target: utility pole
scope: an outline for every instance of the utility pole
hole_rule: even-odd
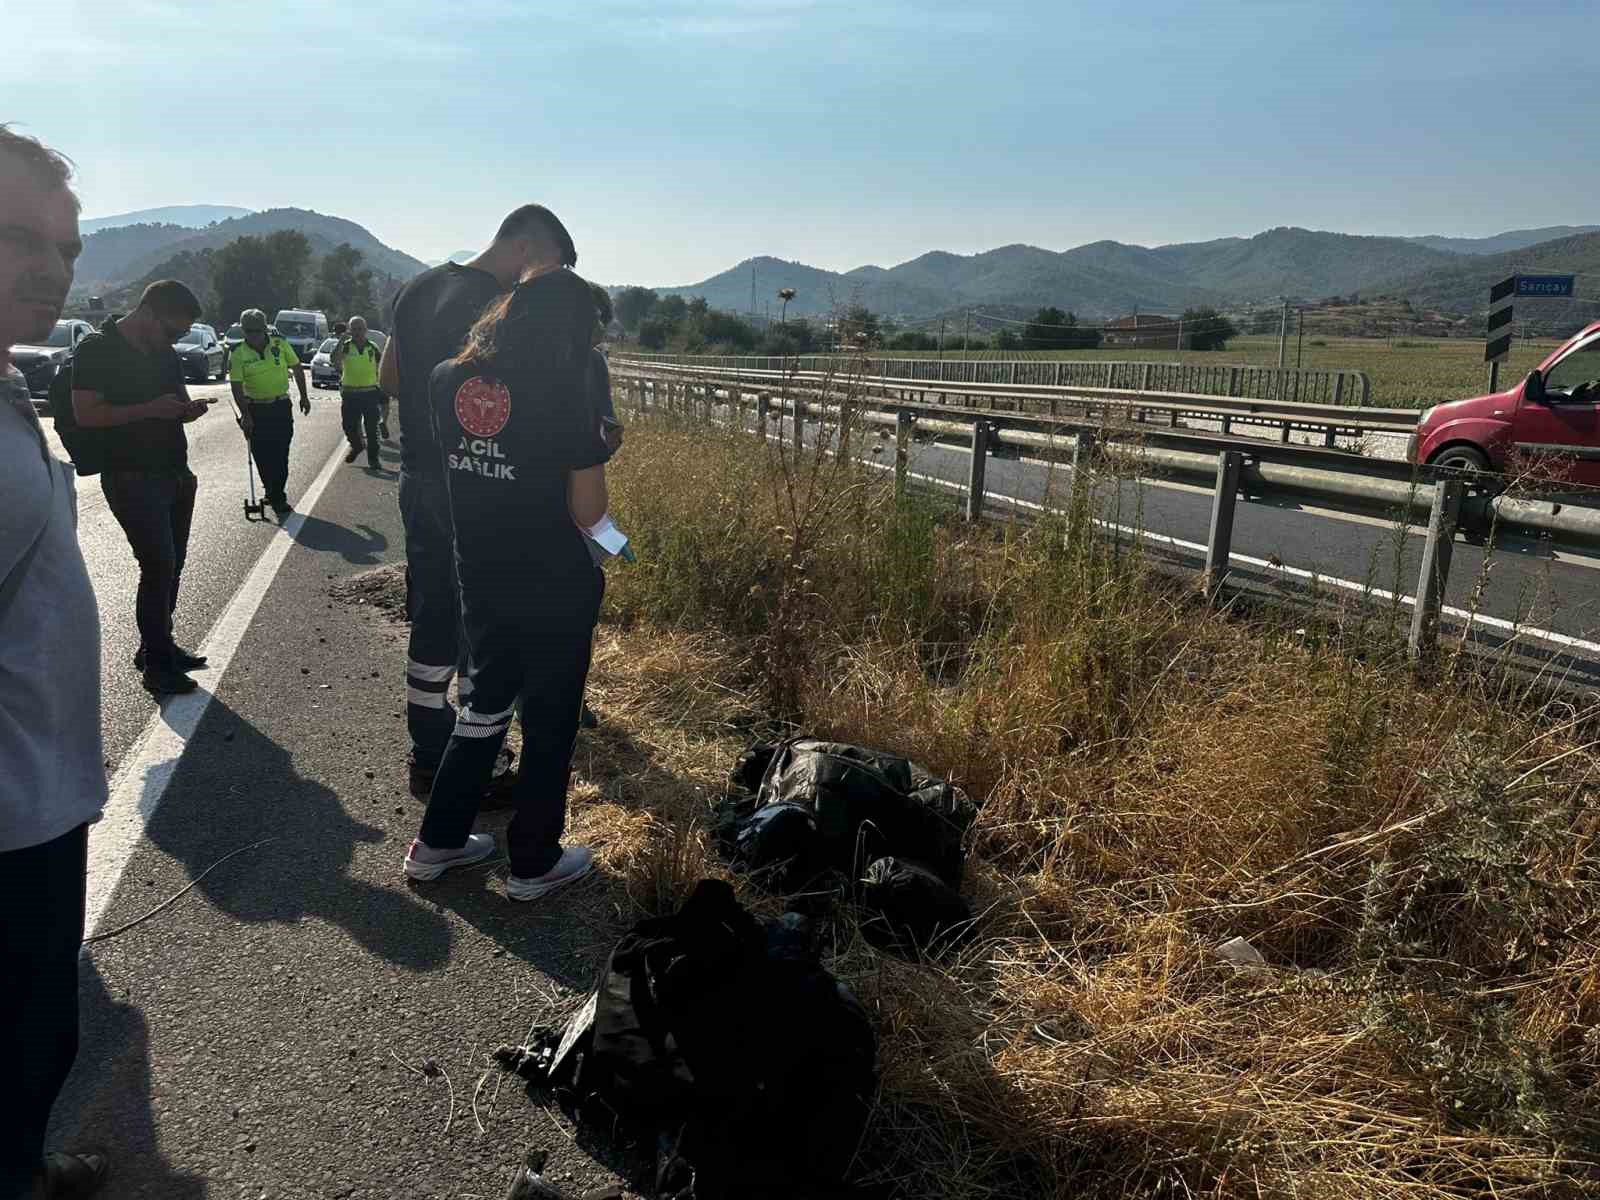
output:
[[[944,344],[945,328],[946,323],[945,318],[941,318],[941,322],[940,329],[938,347],[938,357],[942,360]]]
[[[1181,352],[1183,349],[1183,318],[1180,316],[1177,323],[1177,350]]]
[[[970,327],[971,319],[971,308],[966,309],[966,320],[963,338],[963,352],[964,356],[968,352],[969,346]]]
[[[1297,349],[1296,366],[1297,370],[1301,368],[1302,363],[1303,341],[1304,329],[1303,325],[1304,319],[1304,308],[1297,308],[1296,312],[1297,320]]]
[[[756,269],[754,260],[752,260],[751,267],[751,293],[750,312],[753,320],[756,312]]]
[[[1278,370],[1283,370],[1286,365],[1286,337],[1289,306],[1286,296],[1282,300],[1280,320],[1280,334],[1277,364]]]

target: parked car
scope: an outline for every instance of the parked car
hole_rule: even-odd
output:
[[[35,396],[45,396],[59,366],[64,363],[81,340],[95,329],[89,322],[78,319],[64,319],[56,322],[47,338],[40,344],[18,345],[12,348],[11,361],[25,377],[31,394]]]
[[[194,324],[173,346],[183,366],[185,377],[191,381],[203,382],[214,376],[218,379],[226,378],[229,353],[226,344],[219,340],[213,327],[205,324]]]
[[[1505,391],[1435,406],[1423,412],[1407,450],[1411,461],[1472,471],[1530,472],[1545,481],[1600,486],[1600,423],[1596,417],[1600,398],[1600,322],[1594,322],[1568,340],[1517,385]]]
[[[313,387],[338,388],[340,380],[339,373],[333,369],[331,358],[332,352],[338,347],[339,339],[335,337],[329,337],[321,345],[311,361],[310,367],[311,381]]]
[[[244,341],[244,332],[241,324],[233,323],[227,330],[222,339],[230,354]]]
[[[330,334],[329,324],[325,315],[321,311],[284,309],[278,312],[273,323],[279,334],[294,348],[299,359],[304,363],[308,363],[313,359],[321,344]]]

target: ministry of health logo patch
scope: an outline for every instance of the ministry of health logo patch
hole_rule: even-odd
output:
[[[510,392],[501,381],[476,376],[467,380],[459,387],[454,400],[455,411],[462,428],[473,437],[486,438],[495,436],[503,430],[509,420],[510,404]]]

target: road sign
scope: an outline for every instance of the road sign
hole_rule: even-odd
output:
[[[1572,298],[1575,293],[1575,275],[1570,274],[1548,275],[1532,275],[1520,274],[1515,277],[1515,293],[1517,297],[1553,299],[1560,298]]]
[[[1490,364],[1490,392],[1498,389],[1498,365],[1508,358],[1512,342],[1513,300],[1519,297],[1530,299],[1572,299],[1575,294],[1575,274],[1536,275],[1532,274],[1517,274],[1494,284],[1490,290],[1488,315],[1486,329],[1485,361]]]
[[[1509,356],[1512,338],[1513,303],[1520,277],[1512,276],[1497,283],[1490,289],[1489,308],[1486,330],[1485,362],[1497,364]]]

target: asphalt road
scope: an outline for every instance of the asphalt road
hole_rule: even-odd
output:
[[[598,878],[533,907],[509,904],[492,867],[451,875],[432,885],[407,884],[400,864],[421,812],[405,791],[404,630],[370,606],[334,599],[339,581],[404,558],[395,474],[340,464],[298,533],[227,670],[196,675],[214,694],[111,897],[98,929],[116,931],[199,879],[195,888],[143,923],[88,946],[82,959],[83,1045],[52,1126],[52,1145],[105,1145],[117,1171],[107,1196],[176,1200],[198,1197],[498,1197],[527,1146],[551,1150],[554,1177],[581,1191],[613,1178],[592,1153],[483,1062],[496,1045],[524,1041],[534,1020],[551,1021],[586,989],[617,932],[606,883]],[[246,526],[239,511],[239,435],[221,413],[194,437],[202,497],[180,627],[197,644],[270,538],[290,536],[270,525]],[[108,736],[120,748],[157,708],[137,687],[108,632]],[[93,511],[84,513],[107,624],[131,587],[131,561]],[[297,439],[293,500],[337,445],[336,403],[322,396]],[[479,828],[503,828],[504,815],[488,815]],[[443,1073],[421,1073],[430,1058]]]
[[[277,525],[269,508],[266,522],[246,521],[242,507],[248,489],[244,440],[231,413],[228,384],[190,385],[192,396],[217,399],[210,413],[187,427],[191,469],[197,477],[196,508],[175,623],[179,643],[192,648],[198,646],[267,544]],[[155,708],[131,663],[139,642],[133,618],[137,570],[125,536],[109,510],[97,476],[79,480],[79,537],[100,607],[102,632],[102,687],[106,752],[109,764],[117,765]],[[337,392],[312,390],[312,415],[302,418],[296,409],[296,430],[291,452],[288,492],[291,502],[305,490],[342,439]],[[48,420],[44,423],[57,455],[66,458]]]

